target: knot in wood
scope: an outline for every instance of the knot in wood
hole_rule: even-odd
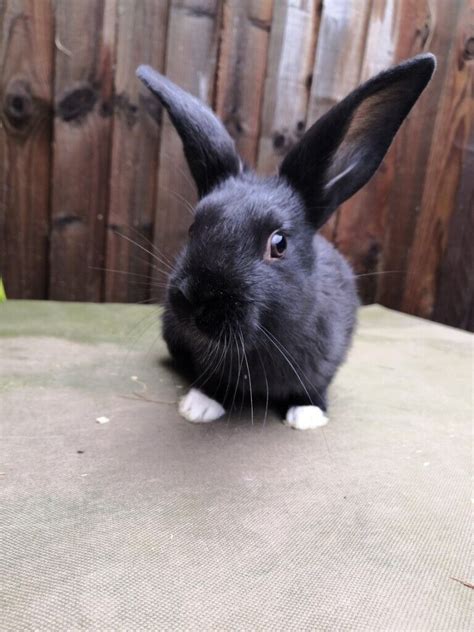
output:
[[[474,59],[474,37],[471,37],[466,40],[464,48],[464,57],[467,61],[468,60]]]
[[[81,122],[93,109],[98,98],[97,91],[88,83],[84,83],[75,86],[75,87],[66,91],[57,103],[57,113],[62,120],[66,122],[73,122],[71,121]]]
[[[34,111],[34,102],[29,82],[21,79],[12,79],[9,83],[5,92],[3,108],[6,120],[13,129],[22,130],[26,128],[32,119]]]

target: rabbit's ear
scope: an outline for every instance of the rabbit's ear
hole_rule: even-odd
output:
[[[172,82],[149,66],[142,65],[137,70],[137,75],[166,108],[173,124],[182,139],[185,156],[198,189],[199,196],[203,197],[217,184],[230,176],[237,175],[241,169],[241,162],[235,148],[234,142],[221,122],[204,103]]]
[[[280,172],[302,196],[308,208],[308,219],[315,228],[322,226],[334,210],[363,186],[371,177],[379,166],[397,131],[432,76],[436,63],[435,57],[429,53],[413,58],[378,75],[356,89],[319,119],[290,151],[282,162]]]

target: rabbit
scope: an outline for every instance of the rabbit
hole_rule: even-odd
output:
[[[354,273],[345,258],[317,232],[339,205],[359,190],[375,173],[399,128],[431,78],[437,62],[432,54],[422,54],[383,72],[358,87],[311,126],[285,156],[276,175],[261,178],[243,164],[224,125],[208,107],[147,65],[138,67],[137,75],[166,109],[182,141],[185,155],[199,195],[188,243],[179,255],[168,282],[163,319],[163,336],[175,364],[196,381],[179,403],[179,413],[190,422],[211,422],[242,403],[250,404],[253,419],[254,404],[260,402],[279,411],[286,425],[301,430],[322,427],[327,423],[327,388],[346,357],[353,335],[359,303]]]

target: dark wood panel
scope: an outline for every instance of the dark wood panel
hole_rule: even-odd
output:
[[[446,251],[449,226],[453,212],[456,206],[456,200],[463,167],[463,154],[469,143],[470,126],[472,122],[472,61],[466,63],[464,59],[467,37],[466,27],[469,23],[468,7],[464,5],[458,15],[457,26],[447,61],[447,70],[439,100],[436,105],[436,120],[430,152],[426,166],[425,184],[413,243],[408,261],[406,281],[401,309],[410,313],[429,318],[433,313],[436,289],[440,267]]]
[[[0,5],[0,184],[0,273],[3,277],[7,295],[12,298],[43,298],[46,294],[48,278],[48,248],[51,151],[51,139],[54,27],[51,3],[47,0],[4,0]]]
[[[358,283],[361,298],[364,303],[374,302],[379,283],[390,288],[404,278],[404,272],[391,261],[389,265],[384,259],[387,225],[394,220],[396,230],[401,216],[413,217],[411,198],[394,184],[403,171],[403,183],[411,179],[416,191],[421,192],[423,185],[423,164],[430,141],[433,122],[427,112],[427,108],[436,94],[433,83],[417,103],[404,124],[378,171],[369,183],[340,209],[335,234],[335,244],[350,260],[359,278]],[[433,27],[429,0],[401,0],[395,3],[391,0],[378,0],[372,4],[366,38],[366,43],[360,81],[365,81],[387,67],[428,50],[429,29]],[[390,216],[392,208],[396,215],[395,219]]]
[[[409,257],[414,243],[416,227],[422,209],[424,192],[427,185],[427,165],[432,144],[440,144],[439,127],[435,127],[439,104],[446,89],[447,76],[451,71],[449,60],[457,23],[462,10],[463,0],[453,0],[453,2],[438,2],[434,12],[430,3],[426,4],[426,14],[419,13],[418,2],[410,2],[407,7],[418,23],[414,42],[437,54],[437,68],[431,82],[400,131],[396,146],[396,166],[389,203],[382,254],[381,269],[393,272],[379,277],[376,295],[376,300],[384,305],[396,309],[400,308],[405,290]],[[400,47],[410,51],[410,39],[400,40]]]
[[[128,0],[118,0],[117,46],[115,76],[115,87],[109,209],[107,227],[105,289],[105,300],[130,302],[145,301],[149,295],[150,256],[146,252],[151,246],[156,198],[156,184],[161,117],[161,110],[156,100],[134,75],[137,65],[147,63],[162,72],[164,67],[168,5],[168,1],[144,0],[138,3],[132,3]]]
[[[463,170],[455,207],[449,228],[449,232],[444,259],[441,265],[435,303],[432,316],[435,320],[454,326],[474,331],[474,246],[474,184],[473,180],[474,170],[474,97],[471,101],[470,130],[469,139],[464,149]],[[461,63],[467,63],[466,58]]]
[[[58,0],[56,6],[55,99],[54,152],[52,188],[52,213],[50,297],[59,300],[83,300],[98,301],[103,298],[103,278],[105,231],[108,203],[109,164],[113,102],[113,75],[116,5],[116,0],[82,0],[78,2]]]

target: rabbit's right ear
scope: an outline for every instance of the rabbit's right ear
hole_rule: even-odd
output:
[[[436,65],[434,55],[424,54],[413,58],[380,74],[363,84],[325,114],[305,133],[303,137],[290,151],[282,162],[280,173],[300,194],[306,203],[308,219],[316,230],[323,225],[333,211],[366,183],[376,171],[400,126],[431,78]]]
[[[184,152],[190,169],[198,189],[199,196],[203,197],[220,182],[231,176],[239,175],[241,168],[241,161],[235,149],[234,142],[221,122],[209,108],[201,101],[172,82],[149,66],[142,65],[137,70],[137,76],[161,102],[167,110],[172,122],[180,136],[183,143]]]

